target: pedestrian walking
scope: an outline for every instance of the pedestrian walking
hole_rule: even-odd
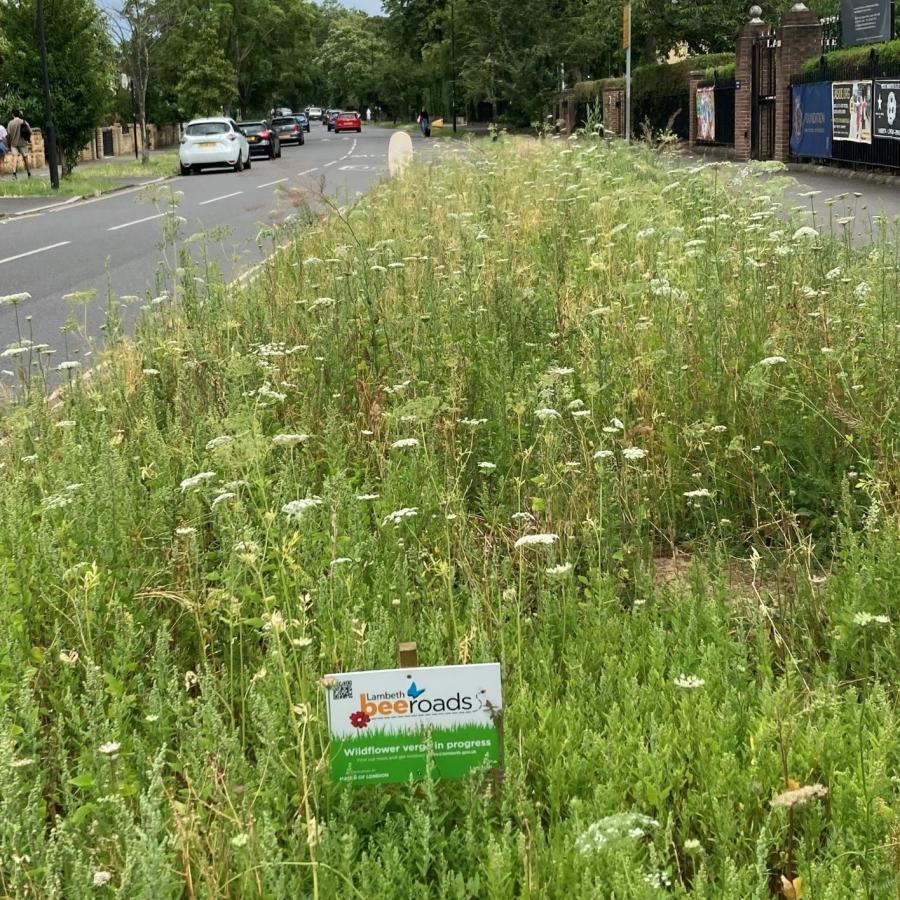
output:
[[[31,128],[24,119],[21,110],[15,110],[12,118],[6,127],[8,151],[13,163],[13,174],[17,179],[18,163],[19,156],[23,160],[27,176],[31,179],[31,173],[28,158],[32,135]]]
[[[366,112],[366,118],[367,122],[371,122],[372,118],[372,112],[371,108],[367,107]]]
[[[430,120],[427,108],[423,107],[422,108],[417,119],[418,124],[422,134],[426,138],[431,136]]]
[[[8,150],[8,133],[6,127],[0,122],[0,178],[4,174],[5,160]]]

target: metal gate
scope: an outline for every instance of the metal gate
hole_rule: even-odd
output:
[[[752,60],[751,156],[754,159],[768,160],[774,158],[775,145],[776,61],[777,36],[774,30],[760,35],[754,41]]]
[[[102,131],[102,152],[104,157],[113,156],[114,154],[114,140],[112,130],[113,129],[107,128]]]

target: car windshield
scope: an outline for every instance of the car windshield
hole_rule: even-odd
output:
[[[297,120],[302,122],[306,121],[306,116],[301,114],[294,117]]]
[[[186,134],[190,136],[206,136],[224,134],[229,131],[229,125],[224,122],[201,122],[199,123],[189,124],[186,129]]]
[[[358,117],[358,113],[354,112],[343,112],[338,115],[342,118],[354,118]]]
[[[264,122],[243,122],[238,124],[242,130],[249,134],[256,134],[266,129]]]
[[[292,118],[277,118],[273,120],[273,126],[292,126],[295,124],[295,120]]]

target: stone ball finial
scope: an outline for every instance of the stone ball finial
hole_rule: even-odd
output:
[[[753,23],[757,23],[762,21],[761,18],[762,10],[760,6],[755,4],[749,8],[749,12],[751,19],[749,20]]]
[[[804,12],[809,10],[805,3],[801,2],[795,2],[791,8],[791,12]]]

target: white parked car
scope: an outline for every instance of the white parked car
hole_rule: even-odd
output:
[[[179,154],[181,175],[187,175],[206,167],[221,166],[230,166],[237,172],[251,168],[250,149],[246,138],[233,119],[222,117],[212,117],[193,120],[186,125],[180,144]]]

